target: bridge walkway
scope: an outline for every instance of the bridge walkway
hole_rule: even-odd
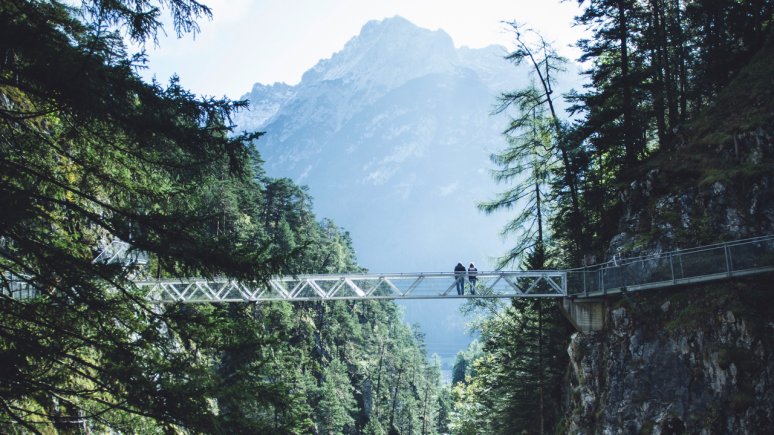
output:
[[[478,272],[474,288],[468,276],[457,276],[454,272],[442,273],[421,273],[304,275],[277,277],[261,282],[243,282],[226,279],[202,279],[138,281],[134,284],[148,300],[159,303],[229,303],[238,302],[411,299],[434,299],[540,297],[579,299],[589,300],[619,293],[672,287],[687,284],[715,281],[770,272],[774,272],[774,236],[770,235],[743,240],[630,258],[615,258],[605,263],[583,268],[566,270],[515,271]],[[25,279],[5,277],[2,293],[21,299],[34,298],[38,293]],[[103,261],[127,263],[147,259],[128,248],[124,242],[119,242],[106,251]],[[464,294],[458,294],[457,285],[458,279],[462,282]]]

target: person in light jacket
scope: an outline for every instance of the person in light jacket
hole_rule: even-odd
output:
[[[476,294],[477,270],[477,269],[474,264],[474,263],[471,262],[467,270],[470,288],[471,294],[474,295]]]

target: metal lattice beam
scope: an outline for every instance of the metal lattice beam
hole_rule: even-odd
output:
[[[361,299],[427,299],[450,298],[500,298],[523,297],[562,297],[567,295],[566,271],[526,271],[522,272],[478,272],[474,293],[468,279],[464,278],[464,295],[458,295],[456,289],[456,278],[454,273],[431,273],[379,275],[373,274],[326,275],[305,275],[293,277],[277,277],[265,282],[239,282],[225,279],[162,280],[136,283],[138,287],[146,291],[150,300],[163,303],[180,302],[196,303],[211,302],[280,301],[356,300]]]

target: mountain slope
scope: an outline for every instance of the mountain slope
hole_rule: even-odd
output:
[[[479,261],[485,265],[489,258],[505,252],[498,233],[506,217],[484,217],[474,208],[476,203],[491,196],[498,189],[489,178],[489,154],[504,145],[500,132],[507,125],[507,118],[488,116],[500,91],[523,85],[526,76],[502,59],[504,48],[456,49],[446,33],[421,29],[400,17],[366,23],[359,35],[347,43],[344,49],[309,70],[297,86],[257,84],[245,98],[250,100],[252,109],[236,118],[240,126],[267,131],[257,144],[270,175],[289,177],[310,187],[319,215],[332,216],[352,233],[361,264],[380,271],[449,270],[458,261]]]
[[[489,155],[506,145],[501,133],[510,122],[506,115],[490,116],[499,93],[527,85],[528,73],[504,61],[505,47],[492,46],[480,49],[456,48],[446,32],[421,29],[401,17],[369,22],[343,49],[309,69],[297,86],[256,84],[243,98],[250,100],[252,111],[239,114],[236,121],[243,128],[267,132],[256,144],[270,176],[287,177],[309,186],[317,215],[331,217],[351,233],[359,264],[377,272],[450,271],[457,262],[476,262],[480,271],[493,268],[490,259],[506,252],[506,244],[498,234],[509,217],[505,215],[485,216],[475,206],[504,188],[491,181]],[[455,310],[461,304],[451,301],[406,301],[406,321],[419,322],[427,338],[429,352],[442,354],[451,365],[455,351],[465,347],[468,341],[464,320]]]

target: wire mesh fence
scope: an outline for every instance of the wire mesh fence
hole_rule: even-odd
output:
[[[13,274],[4,274],[0,276],[0,295],[7,296],[20,300],[24,300],[31,299],[37,296],[39,293],[38,289],[27,278]]]
[[[568,295],[595,295],[620,292],[624,290],[632,291],[714,280],[770,271],[774,271],[774,235],[755,238],[689,249],[623,259],[615,258],[603,264],[568,271]]]

